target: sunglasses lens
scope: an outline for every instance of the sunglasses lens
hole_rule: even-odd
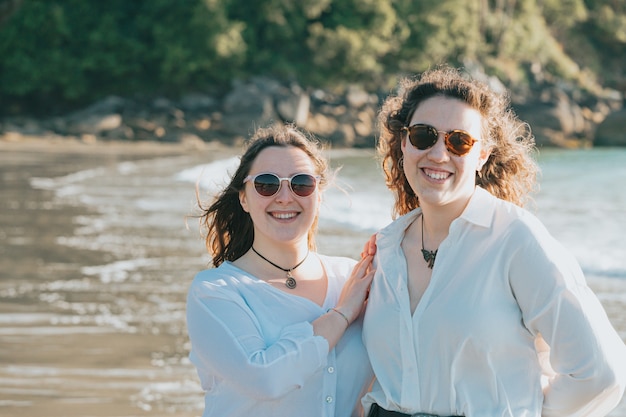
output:
[[[268,197],[273,195],[277,193],[280,187],[280,181],[278,177],[272,174],[262,174],[257,176],[254,180],[254,186],[256,191],[262,196]]]
[[[311,195],[315,191],[316,185],[316,178],[311,175],[305,174],[298,174],[293,177],[291,181],[291,190],[297,195],[301,197],[305,197]]]
[[[474,143],[473,138],[468,134],[464,132],[460,131],[454,131],[449,134],[447,142],[448,142],[448,149],[453,153],[459,156],[465,155],[470,151]]]
[[[429,125],[418,124],[408,127],[409,136],[409,140],[413,146],[420,150],[423,150],[432,147],[436,143],[438,136],[437,131]]]
[[[434,146],[438,139],[438,132],[433,126],[422,124],[418,124],[408,127],[408,132],[409,140],[413,146],[420,150],[424,150]],[[462,156],[468,153],[476,141],[467,132],[460,130],[454,130],[446,134],[446,148],[452,153],[458,156]]]

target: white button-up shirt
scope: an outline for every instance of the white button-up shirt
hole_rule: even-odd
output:
[[[203,416],[253,417],[346,417],[359,414],[361,400],[373,376],[361,338],[361,322],[354,322],[330,353],[327,339],[313,334],[312,322],[337,303],[342,288],[356,262],[352,259],[317,255],[320,259],[328,276],[327,294],[322,306],[302,297],[292,295],[275,288],[227,262],[216,268],[200,272],[191,284],[187,302],[187,323],[191,346],[190,359],[196,367],[205,395],[205,408]]]
[[[477,189],[462,215],[451,224],[448,237],[440,244],[430,283],[415,310],[411,315],[407,279],[407,264],[401,245],[405,231],[422,212],[417,209],[399,218],[377,235],[376,272],[371,289],[364,323],[363,336],[377,380],[372,391],[363,400],[366,411],[374,401],[385,409],[409,413],[423,412],[442,415],[460,415],[472,417],[604,416],[620,402],[626,382],[626,347],[611,325],[600,302],[588,287],[577,261],[549,234],[537,218],[525,210],[494,197],[482,188]]]

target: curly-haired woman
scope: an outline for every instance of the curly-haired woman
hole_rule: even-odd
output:
[[[604,416],[620,402],[626,382],[626,346],[611,325],[599,301],[587,285],[577,261],[549,233],[536,217],[522,207],[534,188],[538,169],[533,157],[534,143],[528,126],[515,116],[506,97],[450,67],[440,67],[401,82],[399,93],[385,100],[379,118],[381,128],[379,149],[388,186],[395,194],[394,214],[399,217],[376,235],[375,272],[364,322],[363,337],[377,381],[362,402],[370,416],[422,416],[427,415],[479,417]]]

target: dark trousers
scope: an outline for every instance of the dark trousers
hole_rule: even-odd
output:
[[[411,417],[411,415],[398,412],[394,411],[389,411],[382,408],[377,404],[375,403],[371,405],[370,412],[369,411],[368,417]]]
[[[368,417],[440,417],[435,415],[426,413],[408,414],[403,413],[394,411],[389,411],[382,408],[377,404],[375,402],[371,407],[369,412]],[[449,417],[455,417],[454,415]]]

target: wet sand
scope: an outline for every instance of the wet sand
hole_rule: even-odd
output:
[[[153,280],[128,289],[129,283],[97,283],[85,274],[84,267],[111,264],[117,257],[106,251],[72,247],[58,242],[61,237],[73,236],[78,228],[77,219],[95,214],[88,207],[60,202],[51,191],[32,188],[31,178],[53,178],[96,167],[116,166],[119,162],[184,155],[199,151],[180,145],[106,143],[88,144],[67,140],[6,142],[0,140],[0,336],[0,417],[37,416],[61,417],[112,416],[169,416],[188,417],[201,415],[202,400],[194,370],[187,361],[187,341],[184,326],[184,299],[186,282],[181,283],[176,291],[160,294],[161,281],[167,273],[155,266],[157,277]],[[161,323],[156,318],[147,323],[136,322],[135,311],[161,302],[175,305],[165,310],[178,315]],[[188,280],[198,265],[190,265],[189,270],[181,272]],[[203,149],[204,154],[211,155],[211,149]]]

